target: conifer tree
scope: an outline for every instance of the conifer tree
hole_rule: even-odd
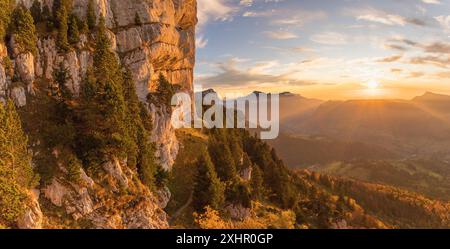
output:
[[[10,99],[6,105],[0,104],[0,176],[10,179],[16,182],[21,186],[26,188],[33,187],[36,181],[31,164],[31,156],[28,151],[27,146],[27,138],[22,129],[21,121],[14,104]]]
[[[50,9],[48,5],[45,5],[42,10],[42,14],[41,19],[44,23],[45,21],[47,31],[50,32],[54,29],[55,25],[55,21],[53,20],[53,16]]]
[[[25,189],[34,188],[38,181],[38,177],[34,174],[31,164],[31,156],[27,148],[27,138],[22,129],[21,121],[13,102],[10,99],[5,106],[0,102],[0,222],[9,226],[13,225],[19,216],[23,214],[25,210],[27,199]]]
[[[34,0],[32,5],[30,9],[33,19],[36,24],[42,21],[42,5],[40,1],[36,0]]]
[[[91,31],[92,31],[95,29],[97,22],[97,20],[94,7],[94,0],[89,0],[88,5],[86,17],[88,26]]]
[[[204,152],[197,163],[197,173],[195,179],[194,191],[193,198],[193,204],[196,211],[200,212],[204,212],[206,207],[210,207],[216,210],[219,210],[224,201],[224,188],[217,175],[214,169],[214,167],[208,154]]]
[[[252,171],[252,176],[250,185],[251,187],[252,194],[252,198],[256,200],[262,200],[264,195],[264,188],[263,181],[263,177],[261,169],[257,166],[253,166]]]
[[[80,40],[80,36],[79,21],[77,16],[73,14],[71,16],[70,14],[70,19],[68,29],[68,33],[69,37],[68,39],[71,44],[77,44]]]
[[[176,92],[178,87],[172,84],[161,74],[159,76],[157,89],[158,97],[159,101],[167,106],[171,106],[171,101],[173,96]]]
[[[82,90],[82,103],[80,113],[81,125],[80,129],[83,133],[80,137],[81,158],[90,162],[104,160],[106,156],[116,156],[123,159],[127,157],[128,147],[131,146],[132,140],[128,131],[129,122],[127,122],[127,107],[122,88],[123,82],[122,72],[116,57],[114,53],[110,50],[110,43],[104,23],[102,19],[96,37],[96,42],[94,56],[94,67],[89,70],[85,83]]]
[[[0,40],[4,40],[3,39],[6,34],[7,29],[11,20],[11,16],[14,9],[15,0],[0,0]]]
[[[15,10],[13,14],[12,24],[15,41],[18,47],[19,51],[24,53],[26,52],[30,52],[34,54],[38,51],[36,46],[37,40],[36,31],[33,18],[30,11],[23,5],[21,3]]]
[[[58,10],[57,15],[58,31],[57,44],[59,48],[62,52],[67,52],[70,50],[70,46],[68,38],[69,25],[68,24],[68,12],[65,6],[60,6],[62,7]]]
[[[124,95],[127,105],[127,113],[128,132],[132,142],[128,148],[128,166],[136,166],[140,177],[143,183],[147,186],[151,188],[155,185],[155,180],[157,186],[163,185],[166,177],[166,172],[160,167],[156,165],[154,146],[149,139],[152,127],[149,113],[145,106],[139,100],[137,95],[134,81],[130,70],[125,68],[123,78],[124,82],[123,87]]]
[[[221,180],[225,182],[234,180],[236,178],[237,174],[236,166],[231,152],[229,147],[224,141],[220,141],[216,138],[212,138],[208,146],[208,151],[213,161],[217,174]]]
[[[53,7],[53,14],[55,18],[56,22],[58,18],[57,18],[59,10],[63,7],[66,9],[67,13],[71,13],[73,8],[73,0],[54,0],[52,7]],[[56,26],[58,26],[59,25],[57,21]]]
[[[71,92],[68,88],[66,84],[70,78],[70,73],[66,66],[65,66],[63,62],[61,62],[58,67],[54,70],[53,77],[57,85],[56,88],[57,88],[55,92],[53,92],[53,95],[55,95],[61,99],[63,101],[70,101],[73,97]]]

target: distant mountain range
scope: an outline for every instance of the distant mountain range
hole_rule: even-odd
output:
[[[284,132],[295,134],[303,134],[327,137],[348,142],[358,142],[380,146],[405,156],[439,154],[450,154],[450,96],[428,93],[410,100],[358,100],[321,102],[317,100],[300,97],[289,97],[283,98],[280,112],[284,114],[281,123]]]

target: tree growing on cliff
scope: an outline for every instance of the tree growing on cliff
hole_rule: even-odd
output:
[[[15,0],[0,0],[0,40],[3,40],[4,36],[6,35],[7,29],[11,20],[11,16],[14,9]]]
[[[68,12],[65,6],[61,6],[56,15],[57,21],[58,32],[57,37],[57,44],[61,52],[67,52],[70,50],[70,46],[68,36],[69,29],[68,16]]]
[[[94,2],[94,0],[89,0],[88,4],[86,17],[88,26],[91,31],[93,31],[95,28],[97,23],[97,19],[95,11]]]
[[[128,113],[127,118],[129,136],[133,141],[128,149],[128,165],[132,167],[136,166],[141,180],[145,185],[151,188],[155,185],[155,177],[158,173],[155,156],[154,146],[149,140],[152,127],[147,122],[151,122],[150,117],[146,108],[139,100],[137,95],[134,81],[130,70],[125,68],[123,76],[124,81],[123,88],[125,100],[126,100]]]
[[[70,77],[70,73],[68,69],[62,61],[55,70],[54,69],[53,76],[54,80],[56,84],[56,88],[52,91],[52,95],[57,97],[62,101],[70,101],[73,97],[71,92],[69,88],[67,86],[67,82],[69,81]]]
[[[70,18],[68,26],[68,39],[71,44],[77,44],[80,40],[80,31],[79,24],[80,22],[77,16],[73,14],[69,16],[71,17]]]
[[[210,207],[214,209],[219,210],[224,201],[224,187],[217,176],[210,158],[208,154],[205,151],[202,156],[198,160],[196,164],[197,168],[197,173],[195,177],[195,181],[193,199],[193,205],[196,211],[200,213],[204,212],[206,207]]]
[[[0,102],[0,223],[11,225],[24,211],[26,203],[27,197],[24,191],[35,186],[38,182],[38,178],[34,173],[31,164],[31,156],[27,148],[27,138],[23,132],[20,118],[12,101],[10,99],[5,106]]]
[[[54,0],[52,7],[53,9],[53,14],[55,18],[56,22],[57,20],[58,12],[63,6],[69,14],[70,12],[71,14],[73,7],[73,0]],[[58,25],[58,23],[55,24]]]
[[[27,137],[23,131],[21,121],[14,104],[10,99],[6,105],[0,104],[0,175],[11,179],[17,182],[21,187],[32,187],[36,182],[35,176],[31,164],[31,156],[27,149],[28,143]]]
[[[87,77],[83,86],[81,97],[80,113],[79,117],[80,121],[79,152],[82,159],[91,166],[96,166],[109,157],[113,156],[123,160],[128,157],[129,149],[135,146],[130,130],[130,123],[128,119],[129,114],[127,104],[124,95],[123,85],[124,83],[123,74],[118,61],[115,55],[110,48],[110,43],[103,19],[100,24],[96,37],[93,68],[89,70]]]
[[[171,102],[172,98],[178,90],[179,86],[171,84],[162,74],[159,74],[158,83],[157,87],[156,92],[157,93],[159,102],[164,104],[167,106],[171,106]]]
[[[42,5],[40,1],[36,0],[34,0],[32,5],[30,9],[31,13],[35,23],[38,23],[42,21]]]
[[[214,164],[217,174],[221,181],[228,182],[232,181],[236,178],[237,174],[236,166],[231,153],[230,149],[224,141],[220,141],[216,136],[212,137],[209,143],[208,148],[209,155],[210,155]]]
[[[46,26],[47,32],[51,32],[54,29],[55,25],[53,18],[53,16],[50,9],[48,5],[45,5],[42,10],[42,14],[41,19],[43,23],[44,21]]]
[[[11,25],[12,27],[12,31],[18,50],[23,53],[30,52],[34,54],[37,52],[37,46],[36,48],[37,38],[36,31],[33,18],[30,11],[23,5],[21,3],[14,11]]]

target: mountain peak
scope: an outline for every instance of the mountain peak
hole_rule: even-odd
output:
[[[450,97],[449,95],[439,94],[428,91],[429,92],[427,92],[421,96],[416,97],[412,100],[415,101],[450,101]]]

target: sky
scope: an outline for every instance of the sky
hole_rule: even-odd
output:
[[[450,0],[198,0],[197,55],[195,74],[195,84],[205,89],[213,88],[221,94],[245,95],[253,91],[276,92],[293,92],[307,97],[327,100],[388,98],[409,99],[430,92],[450,94]]]

